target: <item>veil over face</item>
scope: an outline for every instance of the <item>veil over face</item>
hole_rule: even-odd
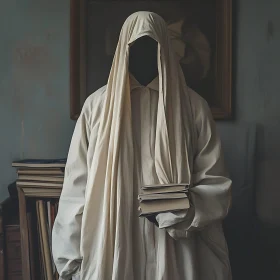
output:
[[[153,80],[158,76],[157,52],[158,44],[155,40],[150,37],[146,36],[142,36],[141,38],[137,39],[134,43],[130,45],[129,62],[129,71],[136,79],[141,85],[146,86]]]

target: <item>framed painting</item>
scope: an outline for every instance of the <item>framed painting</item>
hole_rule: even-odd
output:
[[[121,1],[97,0],[71,0],[71,14],[70,79],[70,111],[72,119],[77,119],[87,96],[106,84],[110,69],[120,30],[125,19],[134,12],[142,10],[152,11],[162,16],[167,23],[174,49],[177,55],[184,73],[187,85],[193,89],[206,99],[211,108],[215,119],[230,119],[232,111],[232,0],[172,0],[167,1],[155,0],[138,1],[134,0]]]

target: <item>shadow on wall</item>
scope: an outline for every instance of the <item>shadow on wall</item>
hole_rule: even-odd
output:
[[[220,123],[219,128],[227,165],[233,182],[232,189],[233,201],[232,208],[224,223],[224,228],[229,248],[233,275],[233,280],[264,279],[272,280],[275,279],[280,279],[280,260],[279,256],[280,246],[280,216],[279,195],[278,171],[280,164],[275,160],[269,161],[263,159],[263,153],[265,145],[265,131],[263,125],[245,124],[237,125],[228,123],[225,125]]]

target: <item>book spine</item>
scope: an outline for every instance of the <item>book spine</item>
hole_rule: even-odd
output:
[[[55,213],[55,202],[52,202],[51,205],[51,210],[50,208],[51,212],[50,210],[51,214],[50,212],[51,218],[50,216],[51,221],[50,219],[51,223],[51,231],[52,231],[55,219],[56,214]]]
[[[36,204],[37,220],[38,238],[39,252],[40,272],[40,280],[45,279],[47,279],[44,265],[45,261],[44,263],[43,243],[42,241],[41,224],[41,217],[39,209],[39,201],[36,201]]]
[[[41,229],[43,245],[44,252],[45,258],[44,257],[45,261],[44,265],[46,271],[47,279],[52,279],[52,266],[50,249],[49,238],[47,223],[47,216],[46,209],[44,206],[44,201],[39,201],[39,208],[41,219]]]
[[[33,239],[34,239],[33,232],[33,231],[32,213],[28,211],[27,215],[28,232],[29,232],[28,236],[29,238],[30,256],[29,255],[30,260],[31,272],[31,280],[36,280],[35,274],[36,276],[35,257]]]
[[[49,231],[51,231],[51,202],[49,201],[47,201],[47,216],[48,218],[47,219]]]

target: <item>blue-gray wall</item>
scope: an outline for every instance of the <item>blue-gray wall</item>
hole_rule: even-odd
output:
[[[1,42],[0,47],[0,125],[1,129],[0,144],[0,201],[7,196],[6,186],[15,179],[15,172],[10,166],[13,159],[32,157],[61,157],[66,156],[68,147],[74,124],[69,117],[69,1],[65,0],[55,1],[47,1],[27,0],[21,1],[9,0],[2,3],[0,13]],[[280,2],[276,0],[267,1],[263,0],[244,0],[236,2],[236,11],[234,45],[235,107],[235,124],[243,122],[255,122],[259,124],[258,150],[259,166],[265,168],[267,175],[272,181],[266,187],[267,192],[274,195],[280,192],[275,178],[271,178],[277,171],[280,161],[280,85],[279,69],[280,61],[280,19],[278,14],[280,9]],[[223,122],[220,126],[227,126]]]
[[[280,19],[279,15],[280,3],[278,0],[239,0],[236,7],[237,17],[236,21],[235,50],[235,68],[236,82],[235,86],[236,102],[236,118],[237,122],[254,122],[258,124],[257,150],[257,172],[256,176],[257,196],[257,209],[259,216],[263,221],[280,225],[280,186],[279,182],[280,164],[280,75],[279,71],[280,59]]]
[[[71,135],[73,130],[74,122],[70,120],[69,113],[69,0],[51,1],[23,0],[25,1],[8,0],[10,1],[1,1],[0,16],[0,32],[1,36],[0,49],[0,178],[0,201],[8,196],[7,187],[16,177],[15,171],[10,165],[14,159],[33,157],[62,157],[66,156]]]

